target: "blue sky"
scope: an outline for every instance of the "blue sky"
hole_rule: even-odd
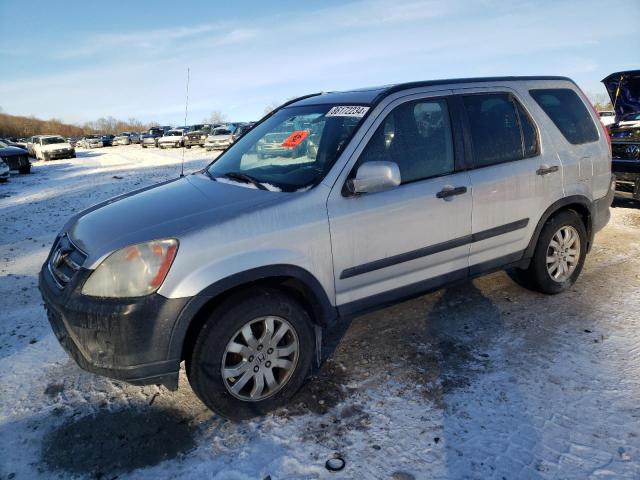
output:
[[[337,90],[415,80],[474,76],[546,74],[571,76],[586,92],[605,93],[599,81],[610,72],[640,67],[640,0],[574,1],[417,0],[240,2],[184,1],[71,1],[61,2],[17,0],[0,0],[0,107],[8,113],[79,122],[109,116],[172,124],[183,123],[186,68],[191,68],[189,120],[196,123],[217,109],[231,120],[259,119],[266,105],[306,93]]]

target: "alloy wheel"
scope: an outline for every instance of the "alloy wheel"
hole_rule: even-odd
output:
[[[567,225],[560,228],[553,236],[547,249],[546,262],[547,271],[552,279],[557,282],[563,282],[569,279],[575,270],[580,260],[580,237],[576,229],[573,226]]]
[[[299,356],[299,342],[297,334],[292,326],[286,319],[276,316],[264,316],[249,321],[232,336],[225,349],[222,359],[221,374],[226,388],[229,393],[240,400],[254,402],[263,400],[274,395],[284,387],[295,370]]]

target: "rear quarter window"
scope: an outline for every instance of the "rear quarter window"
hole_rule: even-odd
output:
[[[529,92],[534,99],[549,117],[566,139],[568,141],[573,144],[582,144],[597,141],[599,137],[597,129],[585,105],[576,92],[570,89],[536,89]]]

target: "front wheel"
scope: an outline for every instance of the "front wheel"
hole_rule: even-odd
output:
[[[200,331],[191,355],[187,362],[187,372],[190,383],[196,394],[207,407],[225,417],[232,419],[243,419],[266,413],[286,403],[303,384],[310,369],[314,350],[314,337],[309,316],[304,308],[293,297],[275,289],[261,289],[232,296],[218,307],[210,316]]]
[[[30,164],[26,166],[24,166],[19,168],[19,173],[22,174],[29,174],[31,171],[31,166]]]
[[[509,273],[517,283],[527,288],[548,294],[555,294],[565,291],[573,285],[580,274],[583,267],[587,251],[587,232],[581,217],[574,210],[566,210],[555,214],[547,221],[540,233],[533,257],[527,269],[515,269]]]

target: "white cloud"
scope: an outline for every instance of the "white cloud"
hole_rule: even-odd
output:
[[[193,119],[216,108],[243,119],[259,115],[267,103],[314,91],[366,86],[421,79],[500,74],[562,74],[599,80],[610,66],[592,53],[622,35],[638,35],[639,29],[632,14],[621,18],[615,29],[595,28],[602,4],[585,2],[547,3],[541,8],[538,3],[500,3],[496,6],[460,0],[450,2],[413,0],[409,2],[358,2],[312,10],[308,8],[242,23],[224,21],[162,29],[93,35],[77,47],[54,45],[51,52],[62,52],[57,73],[32,78],[4,77],[0,79],[0,96],[6,111],[81,120],[110,115],[121,117],[135,116],[170,123],[180,123],[184,110],[184,84],[186,67],[191,66],[191,106]],[[633,47],[618,43],[616,48],[633,52]],[[623,2],[611,0],[610,8],[618,8]],[[113,55],[120,50],[134,52],[129,55]],[[71,62],[82,67],[69,70]]]

